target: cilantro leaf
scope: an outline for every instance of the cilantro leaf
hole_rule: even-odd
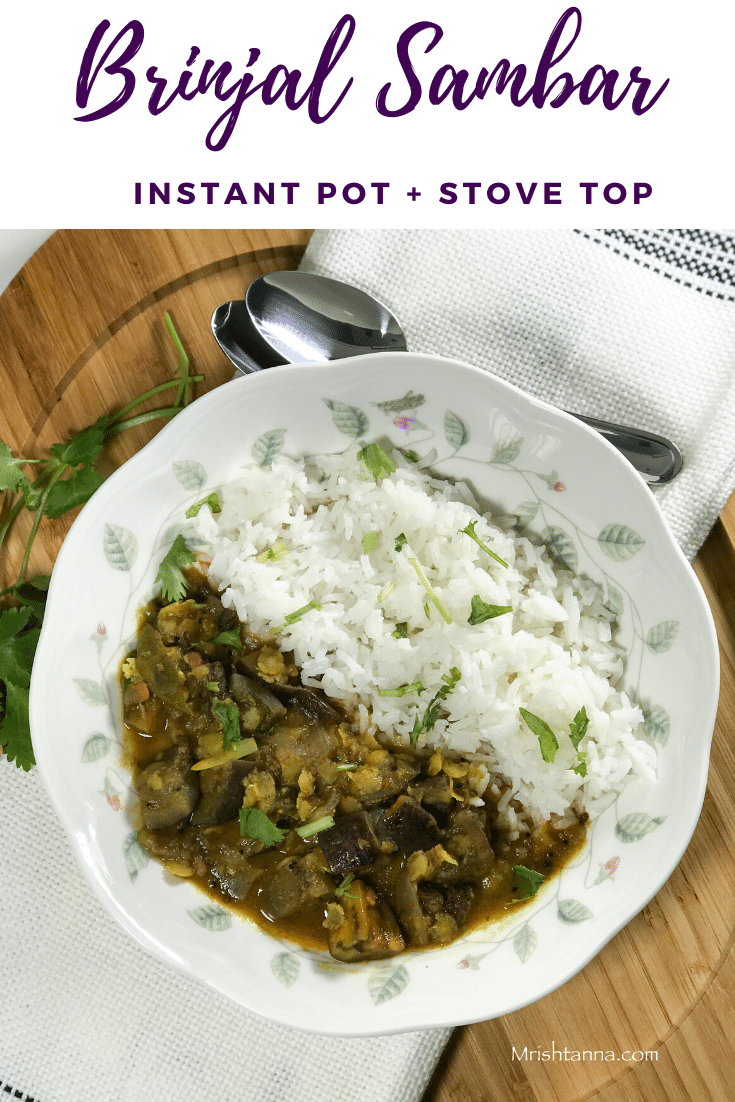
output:
[[[519,708],[520,713],[523,719],[531,730],[538,738],[543,760],[549,763],[553,763],[559,746],[557,739],[553,731],[545,721],[523,708]]]
[[[579,750],[579,745],[582,739],[585,735],[589,724],[589,720],[584,705],[576,714],[570,726],[570,739],[577,753],[578,759],[578,763],[573,771],[583,778],[587,776],[586,754]]]
[[[265,846],[269,848],[281,842],[289,831],[278,827],[258,808],[240,808],[239,817],[240,833],[242,837],[248,837],[259,841]]]
[[[397,639],[409,637],[408,621],[396,623],[396,627],[392,634],[393,637]]]
[[[420,680],[413,683],[403,685],[393,689],[380,689],[378,695],[384,697],[401,697],[410,693],[416,692],[420,695],[424,690],[424,686]]]
[[[186,518],[190,519],[196,517],[203,506],[208,505],[213,514],[217,514],[221,512],[221,507],[217,493],[213,492],[190,507],[185,514]]]
[[[0,490],[8,490],[14,492],[31,485],[28,476],[20,469],[25,460],[14,457],[11,449],[7,444],[0,442]]]
[[[213,706],[213,711],[222,726],[223,734],[223,749],[227,750],[236,743],[240,741],[241,736],[240,729],[240,715],[239,710],[235,704],[227,704],[220,702],[215,702]]]
[[[211,640],[212,643],[219,645],[224,645],[239,649],[242,649],[242,642],[239,628],[220,633]]]
[[[530,898],[537,893],[541,885],[546,879],[544,875],[521,865],[515,865],[513,868],[514,877],[513,875],[512,889],[513,895],[512,902],[519,902]]]
[[[178,534],[171,547],[160,564],[155,581],[161,583],[162,593],[165,599],[172,602],[180,601],[185,595],[187,587],[187,583],[182,571],[183,567],[188,565],[195,561],[196,555],[186,544],[183,536]]]
[[[11,684],[20,689],[29,689],[31,668],[40,631],[37,627],[24,632],[32,615],[31,608],[5,610],[0,615],[0,679],[7,685]]]
[[[365,446],[357,454],[357,459],[362,461],[376,482],[387,475],[396,471],[395,463],[378,443],[374,442]]]
[[[405,544],[407,543],[407,538],[404,533],[400,533],[396,538],[394,544],[396,552],[400,552]]]
[[[43,621],[46,604],[46,594],[51,580],[48,576],[38,575],[28,581],[13,585],[5,592],[10,593],[26,608],[31,610],[40,625]]]
[[[503,606],[485,603],[478,595],[473,595],[471,602],[471,612],[467,622],[473,626],[507,613],[512,612],[512,606],[508,605]]]
[[[51,487],[47,496],[45,512],[48,517],[52,519],[58,518],[66,512],[87,502],[104,481],[103,476],[92,466],[82,466],[78,470],[74,470],[68,478],[60,480]]]
[[[466,534],[484,551],[501,565],[507,568],[509,564],[488,547],[488,546],[479,539],[475,532],[476,521],[470,521],[466,527],[460,530],[462,533]]]
[[[15,761],[17,766],[27,771],[36,763],[32,746],[29,719],[29,700],[27,690],[8,681],[6,689],[5,713],[0,724],[0,742],[9,761]]]
[[[92,425],[75,434],[66,444],[54,444],[50,446],[49,451],[60,464],[76,467],[82,464],[91,466],[103,449],[106,428],[110,419],[102,417]]]

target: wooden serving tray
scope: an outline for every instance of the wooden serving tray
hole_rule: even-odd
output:
[[[735,1098],[735,859],[735,757],[731,732],[735,729],[735,498],[725,510],[694,565],[715,616],[721,649],[722,685],[707,795],[699,825],[682,862],[660,893],[577,977],[536,1004],[500,1019],[456,1030],[431,1081],[423,1102],[581,1102],[594,1097],[605,1102],[674,1102]],[[249,282],[264,271],[296,267],[310,234],[305,230],[185,231],[181,230],[58,231],[28,263],[0,300],[0,438],[24,455],[34,455],[170,376],[178,360],[163,327],[163,312],[169,310],[197,371],[207,377],[198,394],[229,379],[232,370],[211,336],[210,317],[218,303],[243,296]],[[43,523],[31,560],[30,573],[49,573],[70,518]],[[103,473],[107,474],[142,446],[157,429],[159,422],[117,436],[105,453]],[[19,526],[0,560],[0,576],[16,577],[27,533]],[[607,1054],[608,1059],[542,1059],[535,1053],[553,1050]],[[514,1060],[513,1049],[535,1054]]]

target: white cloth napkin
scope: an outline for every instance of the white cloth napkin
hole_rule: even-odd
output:
[[[380,1102],[418,1102],[450,1032],[433,1030],[369,1039],[334,1039],[275,1026],[239,1008],[224,997],[171,970],[138,948],[102,907],[85,882],[36,772],[25,774],[5,760],[0,761],[0,834],[3,850],[0,895],[0,1099],[6,1087],[21,1093],[7,1096],[43,1102],[285,1102]]]
[[[655,493],[685,554],[692,559],[735,486],[735,239],[729,230],[476,231],[410,230],[328,230],[315,232],[302,264],[303,269],[348,281],[375,295],[393,311],[405,329],[409,350],[444,355],[483,367],[553,405],[597,418],[651,430],[676,442],[684,455],[684,469],[675,481]]]

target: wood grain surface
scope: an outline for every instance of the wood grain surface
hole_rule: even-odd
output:
[[[577,977],[535,1005],[502,1018],[456,1030],[431,1081],[423,1102],[578,1102],[593,1098],[608,1102],[728,1102],[735,1097],[735,751],[735,500],[729,502],[694,565],[712,607],[720,642],[722,682],[707,794],[700,822],[683,860],[660,893]],[[207,376],[198,393],[229,379],[232,370],[210,334],[210,314],[221,301],[242,297],[250,280],[270,269],[295,267],[310,234],[302,230],[185,231],[58,231],[26,266],[0,299],[0,438],[24,455],[33,455],[169,377],[178,361],[163,329],[163,312],[169,310],[197,371]],[[42,524],[29,572],[48,572],[70,521],[64,518]],[[157,424],[129,431],[113,440],[104,457],[105,475],[126,459],[155,433]],[[15,578],[22,556],[26,530],[20,524],[0,560],[0,577]],[[528,1054],[553,1048],[614,1055],[615,1059],[541,1060]]]

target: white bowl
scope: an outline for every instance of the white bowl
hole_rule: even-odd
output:
[[[326,1034],[366,1035],[459,1024],[496,1017],[535,1001],[572,977],[649,901],[675,868],[694,830],[703,800],[718,693],[718,654],[714,627],[703,593],[647,486],[622,457],[593,430],[474,367],[429,356],[392,352],[323,365],[278,368],[228,383],[195,402],[101,487],[76,520],[55,565],[31,686],[31,725],[41,775],[93,889],[125,929],[156,957],[201,980],[260,1015],[290,1026]],[[511,922],[470,933],[447,948],[352,967],[273,938],[217,906],[184,881],[176,884],[139,847],[125,808],[130,802],[130,779],[119,763],[121,724],[117,669],[135,634],[136,610],[150,596],[158,563],[190,504],[233,477],[243,463],[266,462],[281,449],[291,457],[354,447],[383,436],[412,449],[444,474],[466,478],[493,508],[551,540],[560,556],[602,584],[619,615],[618,637],[628,651],[626,686],[645,711],[647,734],[658,750],[657,782],[632,781],[592,827],[586,851]]]

